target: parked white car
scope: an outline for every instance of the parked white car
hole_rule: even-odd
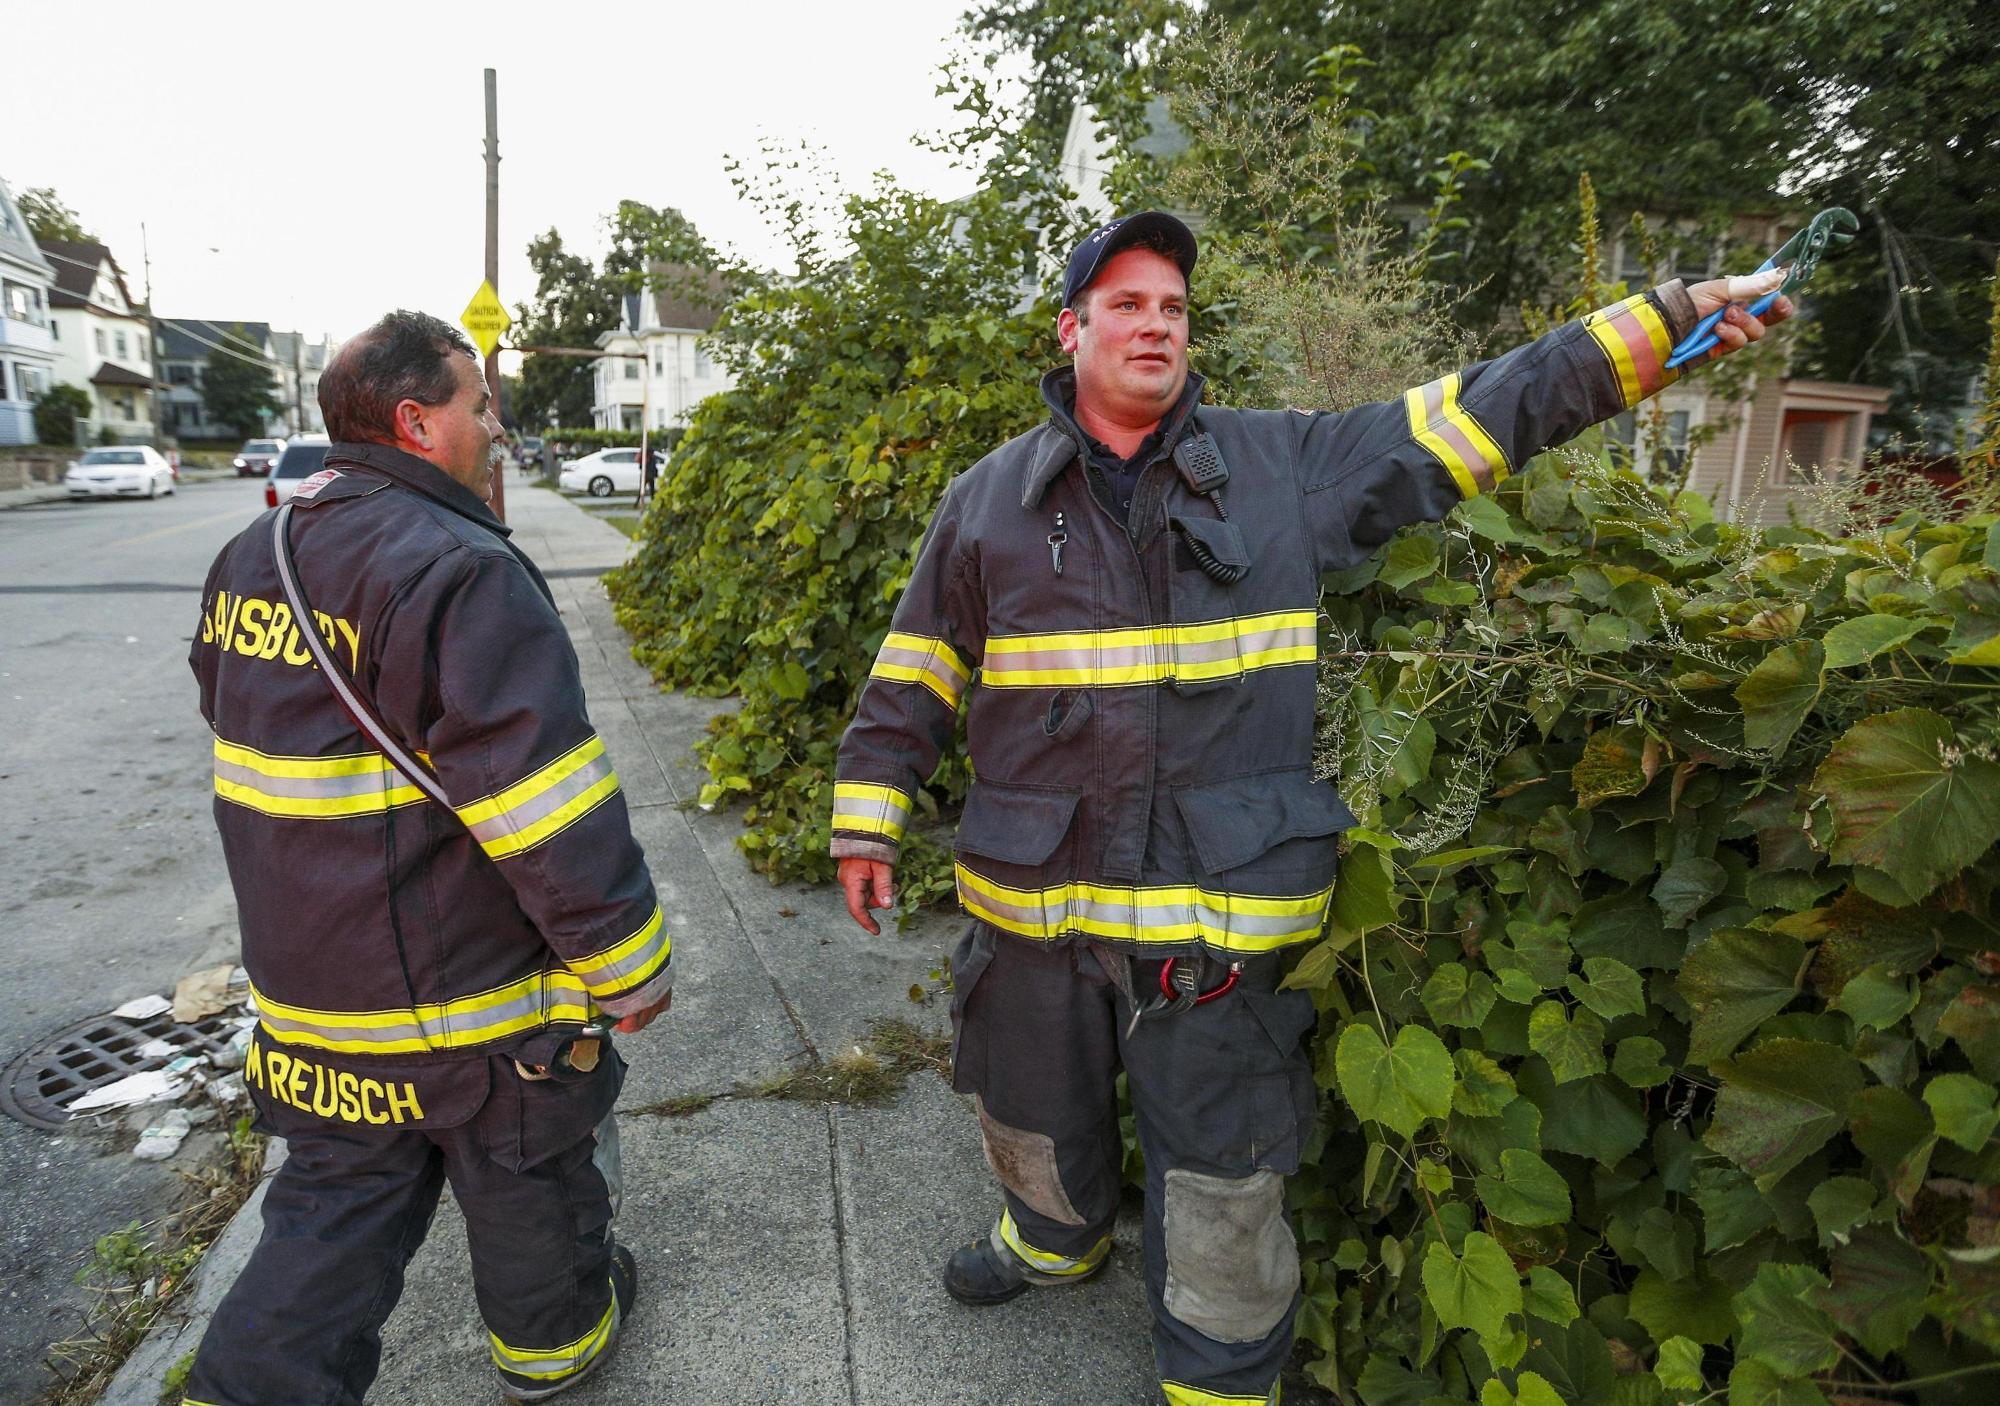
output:
[[[175,475],[172,466],[158,451],[149,446],[93,448],[68,468],[63,482],[71,497],[99,497],[132,496],[150,498],[175,492]]]
[[[638,492],[641,485],[640,452],[636,447],[601,449],[579,459],[564,462],[559,474],[559,487],[564,490],[586,492],[594,497],[607,497],[616,492]]]

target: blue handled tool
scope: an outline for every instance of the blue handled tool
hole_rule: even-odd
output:
[[[1820,212],[1807,226],[1797,232],[1755,271],[1759,274],[1783,267],[1788,273],[1780,287],[1757,299],[1747,310],[1752,317],[1761,317],[1777,299],[1806,282],[1825,254],[1850,242],[1860,225],[1855,215],[1843,207],[1830,207]],[[1691,333],[1676,346],[1665,364],[1667,369],[1676,369],[1715,348],[1719,340],[1712,329],[1727,311],[1727,306],[1701,319]]]

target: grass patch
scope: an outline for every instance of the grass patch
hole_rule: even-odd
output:
[[[903,1090],[910,1075],[925,1071],[948,1074],[950,1041],[903,1020],[889,1018],[870,1021],[868,1039],[849,1051],[753,1085],[741,1085],[724,1093],[684,1095],[631,1110],[636,1115],[686,1117],[726,1099],[748,1099],[883,1106]]]
[[[599,514],[600,520],[612,525],[629,538],[636,539],[642,519],[640,515],[620,513]]]
[[[266,1138],[252,1131],[248,1115],[235,1120],[228,1134],[228,1156],[218,1165],[182,1175],[187,1187],[183,1203],[174,1213],[150,1225],[135,1221],[98,1239],[77,1278],[96,1299],[79,1335],[50,1345],[44,1361],[56,1379],[37,1399],[36,1406],[82,1406],[99,1398],[124,1362],[186,1285],[207,1248],[245,1202],[262,1174]],[[186,1372],[178,1362],[173,1371]]]

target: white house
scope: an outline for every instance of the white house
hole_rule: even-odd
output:
[[[714,326],[729,296],[720,274],[686,265],[662,265],[652,267],[647,294],[628,294],[620,300],[620,325],[597,336],[596,345],[607,353],[595,363],[593,421],[598,428],[637,430],[643,425],[652,430],[686,427],[695,404],[710,394],[733,387],[733,376],[710,358],[701,340]]]
[[[132,300],[120,269],[109,249],[98,242],[43,241],[41,249],[55,268],[55,285],[51,293],[56,381],[86,389],[93,403],[84,430],[92,441],[105,432],[124,442],[149,442],[154,435],[155,362],[146,310]]]
[[[0,180],[0,444],[34,444],[36,437],[32,416],[33,401],[54,382],[56,363],[49,305],[54,282],[54,268],[40,251],[4,180]]]

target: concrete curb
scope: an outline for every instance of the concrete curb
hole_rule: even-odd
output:
[[[158,1406],[165,1376],[180,1359],[195,1348],[212,1315],[261,1236],[261,1204],[273,1173],[285,1158],[285,1143],[275,1138],[269,1142],[258,1186],[203,1256],[189,1289],[155,1324],[139,1347],[130,1355],[99,1400],[99,1406]]]

